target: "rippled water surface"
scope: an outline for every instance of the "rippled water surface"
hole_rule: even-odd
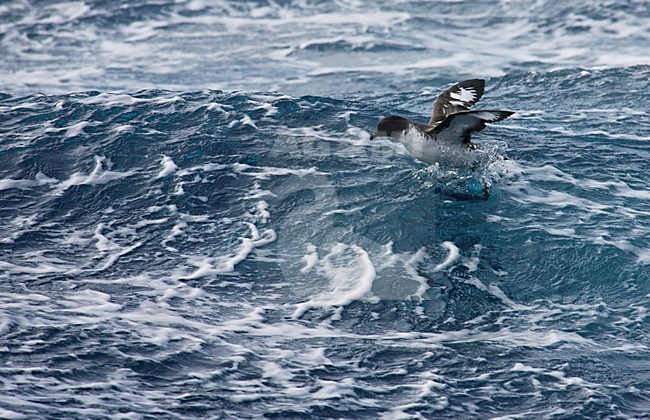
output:
[[[309,418],[648,418],[650,407],[650,114],[650,6],[645,1],[354,1],[13,1],[0,2],[0,293],[0,418]],[[487,90],[478,108],[515,110],[516,115],[472,137],[479,146],[474,169],[420,163],[394,142],[368,140],[379,118],[395,113],[426,122],[436,94],[458,80],[475,77],[487,78]]]

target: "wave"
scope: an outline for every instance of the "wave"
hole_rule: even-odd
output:
[[[501,413],[532,416],[561,409],[566,416],[641,416],[648,402],[647,383],[625,367],[648,358],[645,280],[650,270],[647,137],[647,66],[596,70],[573,69],[492,77],[482,105],[514,109],[517,115],[474,136],[486,155],[481,175],[492,183],[489,200],[463,200],[457,193],[470,187],[473,176],[415,161],[397,143],[369,141],[369,133],[382,115],[396,113],[425,121],[434,96],[444,85],[397,93],[349,94],[346,98],[294,96],[279,92],[138,90],[118,93],[91,91],[54,95],[3,95],[0,104],[0,309],[1,356],[12,361],[0,368],[5,388],[0,399],[0,416],[111,416],[116,414],[179,416],[237,416],[244,407],[252,415],[299,416],[473,417]],[[490,157],[498,153],[510,158],[500,166]]]
[[[476,7],[464,2],[321,1],[255,2],[221,1],[213,4],[198,0],[133,4],[124,1],[108,3],[98,0],[79,2],[21,0],[0,6],[0,45],[5,58],[0,65],[4,89],[21,94],[37,91],[56,93],[92,89],[107,91],[137,90],[149,86],[178,90],[222,89],[277,90],[297,95],[326,91],[340,96],[352,91],[399,91],[452,82],[463,76],[497,77],[506,74],[567,68],[615,68],[649,64],[645,48],[650,31],[647,8],[639,2],[622,5],[606,0],[600,0],[582,5],[570,5],[558,0],[545,0],[514,9],[508,1],[492,2],[489,7]]]

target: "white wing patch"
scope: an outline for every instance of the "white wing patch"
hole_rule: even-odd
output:
[[[459,106],[463,106],[466,103],[473,101],[476,97],[476,92],[473,88],[468,88],[460,87],[458,92],[450,92],[449,94],[451,98],[455,99],[454,101],[450,101],[451,104]]]
[[[501,113],[494,112],[488,111],[477,111],[473,113],[473,115],[484,121],[489,122],[497,121],[501,119],[502,119],[502,117]]]
[[[464,111],[450,115],[441,123],[434,128],[436,139],[451,142],[456,142],[469,143],[471,134],[482,130],[486,127],[485,123],[500,121],[508,117],[514,113],[510,111],[483,110],[481,111]]]
[[[483,94],[484,90],[485,81],[481,79],[470,79],[458,83],[441,93],[434,102],[432,115],[428,125],[436,125],[441,122],[450,115],[455,113],[468,110],[470,106],[476,103]]]

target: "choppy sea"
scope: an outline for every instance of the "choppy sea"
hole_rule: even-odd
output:
[[[650,418],[650,4],[646,1],[594,1],[224,0],[61,1],[11,0],[0,2],[0,418],[124,418],[385,418],[616,419]],[[395,113],[426,122],[436,95],[456,81],[474,77],[487,78],[487,90],[477,108],[514,110],[516,115],[475,135],[481,165],[475,172],[415,161],[400,144],[368,140],[380,117]]]

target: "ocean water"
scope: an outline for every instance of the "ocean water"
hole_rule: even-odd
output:
[[[0,4],[0,418],[554,418],[650,418],[650,41],[650,5],[645,1],[410,1],[406,0],[108,1],[14,0]],[[414,161],[403,147],[387,140],[368,140],[380,117],[395,113],[426,122],[436,94],[458,80],[487,78],[487,90],[477,108],[516,110],[516,115],[477,134],[476,170]]]

